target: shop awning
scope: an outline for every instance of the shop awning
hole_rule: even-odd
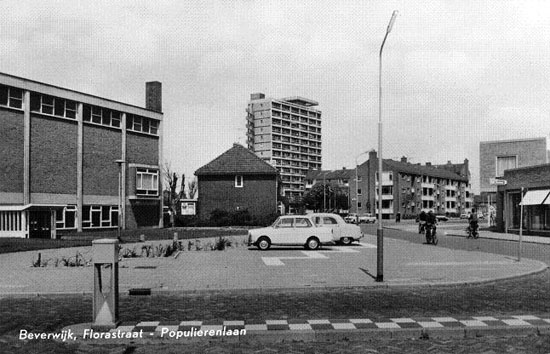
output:
[[[530,190],[532,191],[527,191],[527,192],[523,197],[522,202],[521,200],[520,205],[535,205],[550,204],[550,198],[548,198],[549,193],[550,195],[550,190]]]

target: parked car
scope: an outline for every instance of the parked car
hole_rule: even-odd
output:
[[[359,226],[346,223],[344,219],[340,216],[336,214],[326,213],[314,213],[310,214],[313,218],[314,223],[319,226],[331,227],[333,232],[332,233],[334,242],[339,244],[348,245],[355,241],[359,242],[360,239],[364,237]]]
[[[344,218],[345,222],[350,223],[358,223],[356,222],[363,223],[375,223],[376,221],[376,217],[371,214],[363,214],[358,217],[356,213],[350,213],[349,215]]]
[[[437,222],[438,221],[448,221],[448,217],[444,215],[436,215]]]
[[[316,225],[311,215],[288,215],[281,216],[269,227],[248,230],[248,245],[257,247],[261,250],[267,250],[273,245],[298,246],[303,246],[307,249],[314,250],[325,244],[334,244],[333,235],[333,230],[331,227],[319,226]]]
[[[461,213],[460,218],[461,219],[468,219],[470,214],[468,213]]]
[[[347,223],[355,223],[357,219],[357,214],[355,213],[351,213],[344,217],[344,221]]]
[[[376,216],[375,216],[371,214],[364,214],[359,216],[359,223],[375,223],[377,219]]]

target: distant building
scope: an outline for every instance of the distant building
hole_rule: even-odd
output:
[[[469,163],[466,158],[462,164],[453,164],[449,162],[443,165],[433,165],[429,162],[424,165],[408,163],[406,156],[399,161],[388,159],[383,159],[382,194],[382,216],[386,219],[395,218],[398,212],[402,217],[410,217],[415,216],[422,211],[432,210],[437,214],[457,215],[465,212],[469,212],[473,206],[473,197],[469,182],[470,175],[469,168]],[[350,180],[350,194],[352,202],[350,208],[350,212],[378,214],[378,159],[376,151],[370,151],[368,160],[359,166],[357,172],[357,186],[354,178]]]
[[[550,236],[550,164],[543,164],[532,166],[505,170],[503,176],[508,184],[499,186],[496,199],[496,225],[499,232],[519,232],[520,224],[522,193],[523,187],[524,214],[523,227],[525,234],[534,234]]]
[[[0,73],[0,137],[0,237],[35,237],[54,238],[61,233],[80,231],[87,229],[107,229],[118,228],[120,213],[121,228],[149,227],[162,225],[161,177],[159,165],[162,160],[162,119],[161,82],[150,82],[146,84],[146,109],[35,81]],[[119,206],[119,182],[122,202]]]
[[[256,155],[248,149],[238,144],[234,144],[233,147],[196,171],[198,191],[197,211],[200,219],[209,219],[213,210],[218,209],[230,212],[246,210],[252,215],[269,215],[277,212],[277,201],[279,193],[279,175],[277,169]]]
[[[344,168],[340,170],[311,170],[306,174],[305,181],[305,192],[309,191],[314,185],[318,183],[337,186],[340,192],[344,194],[348,200],[348,205],[351,204],[350,193],[350,181],[355,178],[355,169],[348,169]],[[334,200],[328,199],[326,208],[332,210],[336,204]],[[339,212],[345,212],[349,210],[339,210]]]
[[[322,150],[321,141],[321,111],[314,108],[319,102],[300,97],[292,97],[281,99],[266,98],[263,93],[256,93],[251,95],[247,110],[247,134],[248,148],[261,158],[275,166],[280,173],[283,194],[291,200],[301,197],[304,192],[304,179],[309,169],[320,169],[322,164],[321,154]]]
[[[497,186],[491,183],[492,179],[504,178],[504,170],[544,164],[548,162],[547,142],[545,137],[540,138],[493,141],[480,142],[480,191],[482,203],[494,205],[496,198]]]

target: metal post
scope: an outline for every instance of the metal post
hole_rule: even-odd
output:
[[[520,205],[520,230],[519,234],[518,251],[518,262],[521,262],[522,244],[523,223],[523,190],[524,188],[522,186],[521,191],[521,200],[522,198]]]
[[[382,143],[382,58],[383,48],[389,33],[390,33],[397,15],[399,11],[394,11],[391,18],[379,52],[379,108],[378,131],[378,202],[378,218],[377,241],[377,271],[376,282],[383,282],[383,238],[382,215],[382,176],[383,166]]]
[[[124,165],[125,161],[123,160],[117,160],[114,162],[116,162],[119,168],[118,173],[118,216],[117,235],[117,239],[120,240],[121,238],[121,230],[123,219],[123,215],[122,208],[123,210],[122,201],[122,169]]]

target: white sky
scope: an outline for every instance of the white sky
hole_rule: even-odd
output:
[[[375,1],[46,1],[0,1],[0,71],[140,106],[145,106],[145,81],[159,80],[163,85],[163,109],[165,116],[165,161],[189,180],[197,169],[231,147],[234,142],[245,142],[245,109],[251,93],[260,91],[273,98],[300,96],[316,100],[323,115],[323,169],[353,168],[355,157],[360,153],[377,147],[378,95],[378,53],[392,10],[400,12],[384,49],[383,87],[384,157],[398,159],[405,154],[411,162],[454,163],[470,160],[474,191],[479,191],[479,141],[549,136],[550,129],[550,1]]]

